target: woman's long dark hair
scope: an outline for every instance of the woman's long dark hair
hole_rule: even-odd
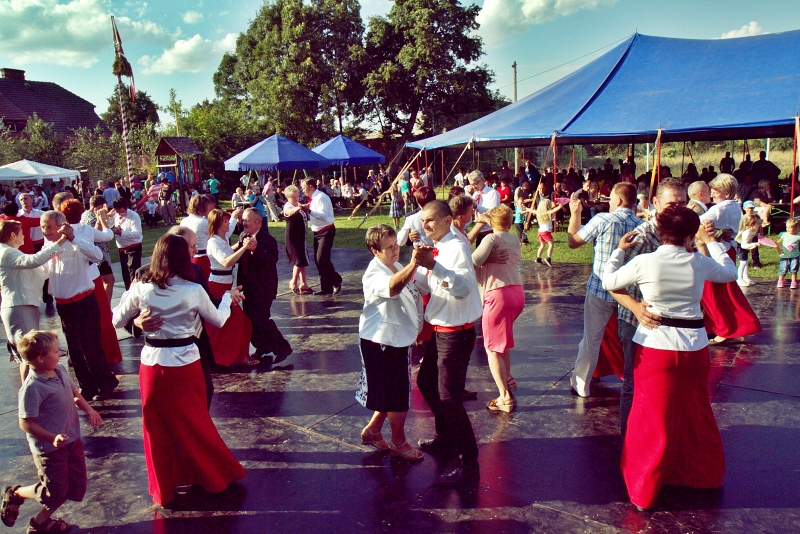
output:
[[[149,269],[142,277],[142,282],[155,284],[162,289],[166,288],[170,277],[177,276],[190,281],[194,279],[194,273],[188,243],[181,237],[167,234],[158,239],[155,245]]]

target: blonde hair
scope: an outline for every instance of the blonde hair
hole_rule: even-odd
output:
[[[799,224],[800,224],[800,220],[799,222],[798,219],[791,218],[793,219],[788,219],[786,222],[786,228],[788,232],[791,226],[793,228],[796,230],[797,229]]]
[[[490,221],[490,226],[494,229],[500,229],[503,231],[508,231],[512,225],[514,213],[507,205],[502,204],[487,211],[487,215]]]
[[[536,210],[536,217],[539,224],[545,224],[549,223],[553,216],[548,212],[554,208],[553,202],[546,198],[542,198],[539,203]]]
[[[58,337],[54,332],[33,330],[23,336],[17,345],[17,349],[22,357],[28,362],[32,362],[41,356],[45,356],[54,346],[58,347]]]
[[[726,195],[727,199],[732,199],[738,191],[738,182],[735,177],[729,174],[721,173],[709,182],[709,187],[714,189]]]
[[[747,214],[743,216],[742,221],[743,228],[749,228],[756,224],[760,224],[761,218],[757,214],[751,213],[753,214]]]

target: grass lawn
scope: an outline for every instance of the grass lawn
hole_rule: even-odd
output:
[[[351,220],[347,220],[352,209],[336,215],[336,237],[334,245],[337,248],[365,249],[364,237],[367,227],[378,224],[394,224],[388,213],[388,204],[383,204],[359,229],[357,227],[371,208],[362,210]],[[553,234],[555,244],[553,254],[553,263],[573,263],[588,264],[592,262],[593,249],[590,245],[574,249],[568,248],[566,231],[562,230]],[[750,268],[750,278],[761,278],[777,279],[778,255],[776,248],[760,247],[760,257],[763,268],[757,270]],[[143,257],[151,256],[155,241],[165,233],[166,229],[163,225],[156,229],[143,228]],[[535,228],[528,233],[531,244],[522,246],[522,259],[535,260],[538,244]],[[285,222],[269,223],[270,232],[282,246],[285,239]],[[110,248],[112,261],[119,261],[117,248],[113,244]],[[230,209],[229,201],[222,201],[222,209]],[[313,243],[310,231],[308,244]]]

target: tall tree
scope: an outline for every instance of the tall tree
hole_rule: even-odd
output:
[[[0,166],[18,161],[24,158],[26,149],[24,139],[11,131],[10,127],[4,127],[0,124]]]
[[[143,125],[149,120],[152,125],[159,123],[158,106],[149,96],[145,91],[136,91],[136,102],[131,101],[129,92],[127,89],[123,91],[123,101],[129,126],[136,125]],[[115,132],[122,133],[122,121],[120,111],[118,94],[119,88],[115,84],[112,96],[108,98],[109,106],[107,111],[101,114],[101,119]]]
[[[308,145],[325,140],[337,127],[341,129],[362,91],[357,67],[362,53],[363,28],[357,0],[312,0],[308,3],[298,0],[277,0],[264,4],[247,30],[238,38],[235,54],[225,55],[214,78],[216,93],[223,99],[234,100],[244,107],[245,114],[258,122],[262,131],[274,131]]]
[[[481,39],[474,34],[480,25],[475,21],[480,9],[476,4],[465,8],[456,0],[396,0],[387,17],[372,17],[369,22],[366,40],[366,53],[373,65],[365,80],[367,98],[363,111],[364,116],[379,125],[385,136],[399,136],[396,146],[401,146],[410,139],[415,125],[419,123],[430,133],[437,116],[445,123],[445,117],[471,112],[489,111],[496,105],[488,86],[493,80],[493,73],[484,65],[475,64],[483,54]]]
[[[69,149],[64,151],[64,163],[69,168],[85,170],[85,177],[94,182],[101,180],[112,182],[127,175],[125,155],[120,134],[107,135],[97,127],[95,129],[81,128],[76,131],[70,142]]]
[[[53,131],[53,125],[42,120],[34,113],[28,120],[26,127],[23,132],[27,135],[26,151],[26,159],[57,166],[63,166],[63,159],[61,150],[62,144],[62,137]]]

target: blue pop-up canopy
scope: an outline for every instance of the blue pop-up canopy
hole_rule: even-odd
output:
[[[331,165],[328,160],[309,149],[285,137],[275,134],[225,161],[225,171],[248,171],[252,170],[277,171],[284,170],[325,168]]]
[[[373,164],[380,164],[385,162],[385,157],[379,153],[342,135],[339,135],[312,149],[316,153],[328,159],[331,165],[351,166]]]
[[[548,145],[555,131],[559,143],[575,144],[653,142],[659,128],[663,128],[662,141],[717,140],[763,137],[791,137],[795,118],[800,112],[800,30],[790,32],[724,40],[695,40],[654,37],[635,34],[625,42],[578,70],[531,95],[482,118],[439,135],[408,143],[413,148],[463,147],[472,140],[481,149]]]

